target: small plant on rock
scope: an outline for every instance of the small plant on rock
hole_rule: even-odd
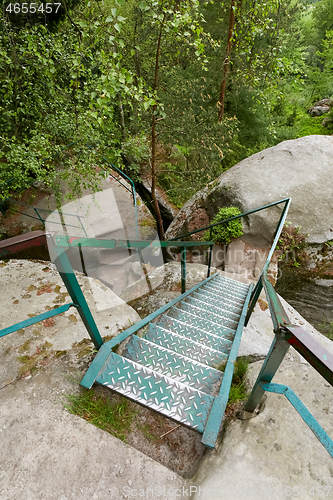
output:
[[[283,229],[277,247],[277,252],[279,260],[289,267],[299,267],[306,262],[307,256],[305,250],[307,245],[306,240],[306,235],[301,232],[299,227],[295,227],[287,223]]]
[[[235,219],[227,223],[219,225],[212,228],[211,240],[218,244],[223,244],[227,245],[234,239],[238,238],[244,234],[241,219]],[[224,207],[220,209],[211,222],[211,224],[219,223],[220,222],[231,217],[241,214],[241,211],[237,207],[231,206],[229,207]],[[204,236],[205,240],[210,240],[210,233],[211,232],[207,231]]]

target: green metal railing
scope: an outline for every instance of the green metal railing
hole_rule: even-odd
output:
[[[150,247],[160,248],[173,247],[180,247],[184,256],[181,263],[182,289],[182,295],[179,299],[185,294],[186,262],[186,247],[203,246],[209,246],[214,242],[176,241],[156,241],[124,240],[104,240],[93,238],[70,237],[62,235],[56,236],[54,240],[51,235],[47,235],[49,251],[51,249],[54,262],[72,300],[71,303],[33,317],[20,322],[0,330],[0,337],[4,336],[36,323],[64,312],[70,307],[76,307],[87,330],[94,344],[98,349],[102,346],[103,342],[97,326],[80,287],[69,259],[66,253],[67,249],[77,247],[80,251],[82,247],[115,249],[118,248],[137,249],[139,252],[145,248]],[[4,243],[0,251],[0,257],[3,255],[8,257]],[[22,244],[22,242],[17,241],[13,246]],[[41,238],[39,235],[34,238]]]
[[[102,248],[114,249],[117,248],[138,249],[140,257],[141,255],[140,251],[147,247],[158,248],[168,248],[173,247],[180,248],[181,260],[181,290],[183,294],[186,290],[186,249],[196,247],[212,247],[215,243],[212,241],[181,241],[175,240],[163,241],[153,240],[155,241],[137,240],[104,240],[93,238],[70,237],[61,235],[55,237],[55,245],[59,248],[79,247]],[[210,274],[210,268],[207,276],[208,278]]]
[[[56,256],[55,263],[60,274],[72,299],[72,303],[68,307],[73,306],[77,308],[82,319],[96,347],[99,348],[103,343],[97,327],[77,281],[74,271],[66,254],[66,249],[73,247],[78,247],[82,261],[82,247],[105,248],[120,248],[137,249],[141,258],[141,250],[149,246],[162,248],[173,247],[180,247],[181,257],[181,291],[183,295],[186,291],[186,248],[204,246],[209,247],[208,269],[207,278],[210,276],[213,241],[179,241],[180,238],[184,238],[209,229],[211,234],[212,228],[228,222],[260,211],[284,203],[284,208],[274,234],[274,240],[264,266],[263,272],[250,298],[250,303],[246,321],[247,323],[262,288],[262,281],[266,282],[265,274],[282,230],[290,202],[290,198],[286,198],[226,219],[222,221],[191,232],[168,241],[113,240],[102,240],[94,238],[62,236],[56,236],[54,241],[48,234],[48,244]],[[1,330],[0,337],[30,325],[33,318],[29,319]],[[42,321],[47,318],[40,314],[40,319],[36,318],[36,322]],[[65,312],[59,308],[58,314]],[[5,254],[5,247],[0,252]]]
[[[268,353],[249,398],[244,408],[247,412],[252,412],[258,407],[265,392],[283,394],[293,406],[327,451],[333,458],[333,441],[294,392],[288,386],[271,383],[274,376],[290,346],[299,352],[323,377],[328,382],[333,386],[333,356],[320,344],[314,340],[312,336],[299,326],[292,325],[274,289],[267,276],[269,265],[282,231],[291,201],[290,197],[265,205],[259,208],[247,211],[214,224],[183,234],[176,239],[188,237],[199,232],[209,230],[211,240],[213,227],[226,224],[230,221],[241,218],[280,204],[284,204],[282,212],[274,233],[273,241],[261,273],[252,293],[249,303],[245,324],[247,325],[256,303],[263,288],[267,298],[275,334],[275,338]],[[208,276],[210,271],[212,249],[210,247]]]
[[[327,451],[333,458],[333,441],[294,392],[286,385],[272,383],[272,380],[285,356],[291,346],[308,361],[313,368],[333,387],[333,355],[318,342],[305,330],[299,326],[292,325],[273,287],[264,274],[260,278],[266,294],[275,333],[275,337],[251,392],[249,398],[244,407],[245,411],[252,412],[259,406],[265,392],[271,392],[284,395],[293,406]]]
[[[115,346],[147,324],[170,307],[187,296],[186,287],[186,249],[201,246],[209,246],[209,265],[206,281],[210,280],[211,256],[214,241],[179,241],[179,239],[207,230],[211,231],[213,227],[227,223],[232,220],[243,217],[280,204],[285,204],[276,227],[271,247],[257,283],[249,298],[246,322],[248,322],[261,291],[264,287],[275,332],[275,337],[249,398],[245,406],[246,411],[253,412],[260,402],[265,392],[272,392],[285,395],[333,458],[333,442],[309,411],[288,386],[270,383],[290,346],[299,352],[329,383],[333,386],[333,356],[300,327],[292,325],[272,285],[267,278],[267,271],[282,230],[290,203],[290,199],[286,198],[243,213],[186,234],[168,241],[112,240],[102,240],[94,238],[61,236],[56,236],[54,240],[51,236],[47,235],[49,248],[54,252],[54,262],[73,302],[0,330],[0,337],[4,336],[48,318],[63,313],[71,307],[76,307],[96,348],[104,348],[101,336],[78,282],[66,252],[71,247],[113,248],[133,248],[139,251],[149,246],[162,248],[171,247],[179,247],[181,252],[181,270],[182,294],[178,297],[120,334],[112,340]],[[0,255],[6,255],[6,246],[2,245],[0,249]],[[110,352],[107,348],[105,355]]]
[[[275,250],[281,234],[287,215],[291,201],[291,198],[285,198],[280,200],[242,213],[225,219],[221,221],[178,236],[173,240],[183,239],[203,231],[210,230],[210,241],[212,238],[212,229],[217,226],[224,225],[233,220],[239,219],[247,216],[270,208],[282,204],[284,205],[282,212],[274,232],[273,241],[261,273],[252,293],[250,300],[248,311],[245,322],[245,326],[246,326],[261,292],[264,282],[270,284],[267,278],[267,273],[271,259]],[[212,251],[214,243],[211,241],[210,246],[208,260],[208,269],[207,276],[211,275],[210,274],[212,255]]]

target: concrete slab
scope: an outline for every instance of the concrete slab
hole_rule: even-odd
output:
[[[224,438],[218,450],[207,454],[196,480],[200,485],[200,495],[195,495],[194,499],[207,500],[288,500],[331,500],[333,496],[333,461],[327,452],[284,396],[268,394],[263,412],[247,421],[237,420],[231,422],[225,430]],[[333,437],[333,410],[332,387],[294,350],[290,348],[273,381],[290,386],[308,408],[330,436]],[[272,324],[269,313],[261,301],[256,307],[248,325],[243,334],[239,354],[253,358],[265,356],[273,339]],[[281,302],[293,324],[301,325],[318,341],[333,353],[333,342],[314,329],[296,310],[280,297]],[[262,366],[263,360],[249,364],[249,387],[252,387]]]
[[[35,262],[23,260],[12,260],[0,263],[0,288],[2,292],[0,306],[0,329],[61,305],[71,302],[64,285],[54,265],[47,262]],[[11,334],[1,339],[0,362],[0,387],[24,373],[26,364],[28,373],[31,364],[27,358],[35,356],[36,360],[45,363],[46,359],[37,360],[36,352],[46,351],[51,356],[58,351],[69,350],[79,343],[85,341],[90,345],[89,336],[75,308],[70,308],[66,313]],[[78,279],[102,336],[112,336],[139,320],[139,316],[134,309],[126,304],[102,283],[78,274]]]
[[[0,433],[2,453],[0,460],[0,496],[2,500],[29,500],[46,499],[50,500],[89,499],[102,500],[136,498],[162,498],[173,499],[181,497],[182,489],[186,484],[179,476],[155,461],[107,433],[95,427],[79,417],[70,414],[64,409],[65,395],[79,389],[78,385],[81,375],[79,371],[67,366],[63,361],[58,361],[43,371],[28,379],[23,379],[0,390]]]
[[[252,419],[245,421],[238,420],[231,422],[227,429],[220,449],[208,454],[197,478],[201,488],[201,495],[193,498],[203,500],[272,500],[331,500],[333,496],[333,462],[329,455],[290,404],[283,396],[269,394],[263,412]],[[286,359],[283,363],[274,381],[280,383],[289,385],[308,407],[331,437],[333,434],[333,412],[332,389],[311,367],[303,363]],[[252,385],[262,365],[262,361],[250,364],[249,377]]]

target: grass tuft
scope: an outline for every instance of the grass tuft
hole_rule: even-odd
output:
[[[68,404],[64,407],[72,414],[78,415],[97,427],[108,432],[123,441],[125,441],[135,413],[129,406],[129,402],[125,399],[115,402],[110,401],[107,397],[97,394],[92,390],[81,390],[79,394],[71,395],[67,395]]]
[[[247,395],[246,376],[248,365],[249,364],[247,360],[243,358],[239,358],[235,363],[234,367],[234,371],[232,383],[230,390],[228,404],[232,404],[242,400],[246,399]]]

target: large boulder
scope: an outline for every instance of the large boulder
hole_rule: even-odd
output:
[[[255,154],[241,161],[193,196],[182,208],[167,231],[168,240],[198,227],[197,221],[211,220],[220,207],[234,205],[245,211],[287,197],[292,198],[288,219],[292,224],[301,228],[301,232],[307,234],[308,243],[321,244],[333,239],[333,199],[332,186],[333,164],[333,136],[314,135],[286,141]],[[258,213],[246,218],[243,223],[246,240],[256,246],[267,247],[271,239],[282,208],[278,206]]]

